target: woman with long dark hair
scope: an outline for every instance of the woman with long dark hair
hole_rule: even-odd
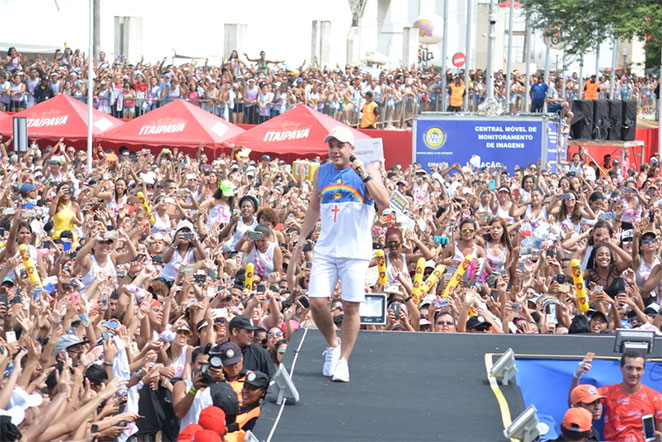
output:
[[[83,220],[78,203],[73,199],[74,190],[70,182],[61,182],[56,189],[56,195],[51,204],[49,211],[49,215],[52,219],[54,223],[52,239],[60,239],[60,234],[64,231],[71,231],[73,235],[74,241],[73,248],[77,247],[78,243],[77,236],[75,232],[75,226],[82,226]]]
[[[422,257],[428,260],[435,258],[430,250],[417,238],[414,235],[411,240],[415,246],[419,249],[419,253],[404,253],[403,246],[404,236],[401,230],[394,228],[388,228],[385,233],[385,238],[386,252],[385,256],[387,273],[387,277],[390,284],[399,284],[398,274],[403,272],[408,273],[410,265],[414,264]],[[376,258],[372,259],[371,266],[376,265]]]
[[[483,237],[485,241],[484,248],[488,262],[492,271],[497,273],[504,269],[509,272],[513,270],[513,266],[516,262],[516,256],[513,252],[513,247],[511,243],[506,221],[499,217],[494,217],[489,222],[487,228],[488,233]]]
[[[234,207],[234,185],[228,180],[223,180],[215,191],[212,197],[203,202],[200,206],[200,210],[207,209],[209,212],[207,222],[207,228],[210,228],[212,225],[217,224],[224,225],[229,222],[232,215],[232,211]]]
[[[470,254],[475,258],[486,258],[486,254],[484,248],[476,244],[477,223],[472,219],[466,218],[460,222],[459,229],[457,236],[457,240],[452,243],[452,247],[446,247],[442,254],[442,264],[448,266],[450,270],[454,271],[465,256]]]

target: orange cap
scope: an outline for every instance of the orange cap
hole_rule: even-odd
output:
[[[568,430],[580,432],[590,431],[592,425],[592,416],[591,412],[584,408],[578,407],[568,409],[564,416],[562,427]]]
[[[570,397],[572,405],[577,405],[579,402],[589,404],[595,402],[595,401],[605,397],[606,396],[600,395],[596,387],[592,385],[588,384],[581,384],[574,388],[571,392]]]

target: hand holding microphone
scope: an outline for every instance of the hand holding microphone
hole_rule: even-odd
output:
[[[350,165],[361,180],[365,183],[371,180],[372,178],[363,168],[361,161],[357,159],[354,155],[350,155],[349,159]]]

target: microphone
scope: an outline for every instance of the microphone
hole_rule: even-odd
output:
[[[359,177],[361,180],[365,182],[367,177],[364,171],[360,166],[356,167],[352,166],[355,172]],[[355,160],[356,162],[356,158],[354,155],[350,155],[349,159],[350,163],[354,163]]]

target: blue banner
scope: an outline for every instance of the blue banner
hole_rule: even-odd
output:
[[[544,435],[543,440],[556,438],[560,433],[559,427],[568,408],[567,404],[570,385],[579,360],[571,360],[517,359],[516,364],[518,371],[516,376],[517,384],[521,390],[525,407],[535,405],[539,422],[545,422],[550,428],[549,433]],[[621,383],[620,360],[596,360],[592,362],[592,369],[582,377],[580,383],[596,385],[597,387]],[[642,377],[641,382],[657,391],[662,392],[662,362],[647,361],[644,375]],[[604,417],[603,410],[603,420],[594,424],[601,434]]]
[[[531,163],[536,163],[542,156],[543,130],[543,120],[491,119],[461,119],[457,118],[434,120],[421,119],[415,120],[414,161],[418,161],[425,170],[429,171],[431,167],[438,166],[443,162],[450,164],[457,163],[466,165],[474,154],[480,156],[480,167],[495,167],[503,165],[512,170],[515,165],[526,167]]]

